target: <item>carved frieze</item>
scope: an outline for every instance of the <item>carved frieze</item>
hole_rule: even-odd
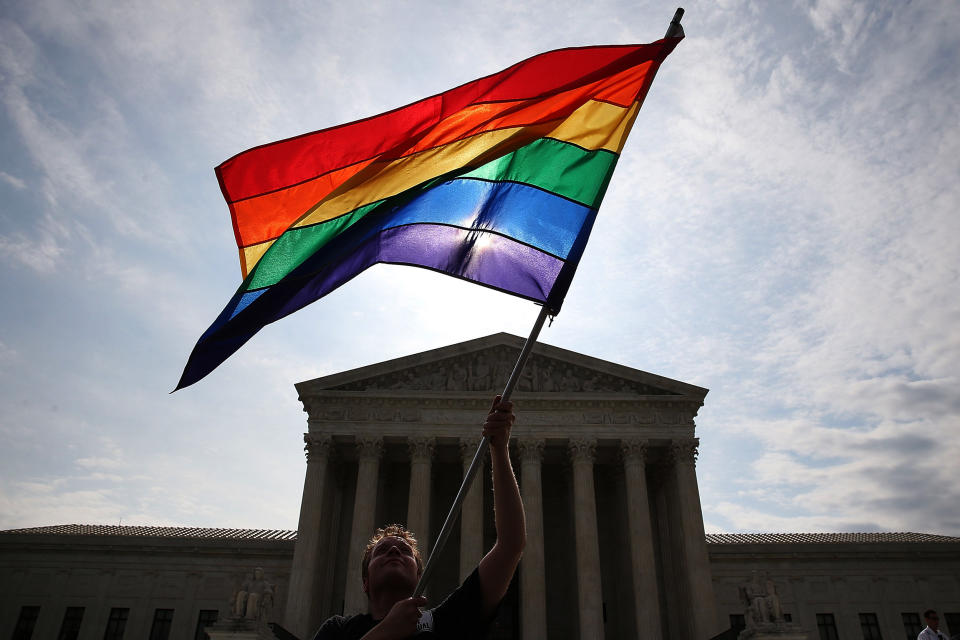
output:
[[[500,390],[510,376],[518,354],[517,350],[507,346],[497,346],[478,353],[460,355],[416,366],[402,371],[388,373],[334,387],[333,390],[348,391],[375,391],[392,390],[415,391],[495,392]],[[518,392],[595,393],[622,393],[642,395],[677,395],[669,391],[539,355],[534,353],[530,358],[516,386]]]

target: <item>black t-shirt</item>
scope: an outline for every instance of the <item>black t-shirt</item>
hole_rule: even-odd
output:
[[[485,637],[491,619],[484,619],[482,612],[482,596],[477,568],[467,579],[438,606],[424,611],[413,637],[419,640],[438,640],[481,639]],[[326,620],[314,636],[314,640],[359,640],[379,622],[367,613],[349,616],[334,616]]]

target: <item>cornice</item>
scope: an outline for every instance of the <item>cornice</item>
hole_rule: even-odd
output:
[[[483,415],[489,407],[490,394],[450,394],[439,392],[399,392],[388,394],[360,392],[329,391],[300,397],[304,410],[311,421],[350,422],[370,421],[381,422],[416,422],[426,420],[430,410],[467,411]],[[692,423],[702,403],[698,401],[674,396],[644,397],[611,394],[517,393],[513,397],[517,417],[534,416],[538,413],[562,413],[583,412],[583,417],[578,419],[587,424],[619,423],[623,424]]]
[[[301,396],[305,397],[321,391],[335,390],[374,391],[423,391],[496,392],[505,381],[513,367],[515,356],[524,342],[521,337],[500,333],[386,361],[298,383],[296,387]],[[692,399],[701,404],[707,393],[707,389],[640,370],[538,342],[517,386],[518,392],[609,392],[624,391],[637,395],[668,395]]]

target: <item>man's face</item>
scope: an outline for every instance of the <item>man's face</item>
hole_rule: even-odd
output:
[[[927,625],[934,631],[938,630],[939,622],[939,618],[937,614],[935,614],[925,618]]]
[[[402,538],[394,536],[386,536],[375,545],[371,552],[368,567],[368,577],[364,580],[363,587],[368,596],[380,589],[386,587],[392,589],[408,589],[412,593],[416,586],[419,576],[417,563],[411,546]]]

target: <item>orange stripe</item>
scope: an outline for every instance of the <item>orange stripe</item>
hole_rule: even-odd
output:
[[[564,116],[590,99],[608,102],[623,106],[630,105],[649,74],[650,63],[645,63],[600,81],[543,99],[479,104],[461,110],[433,127],[422,136],[412,139],[408,145],[392,149],[378,158],[397,159],[481,133],[508,128],[547,122]],[[231,207],[239,247],[249,246],[278,236],[307,210],[317,204],[355,175],[373,163],[373,158],[323,175],[309,181],[277,191],[234,203]]]

